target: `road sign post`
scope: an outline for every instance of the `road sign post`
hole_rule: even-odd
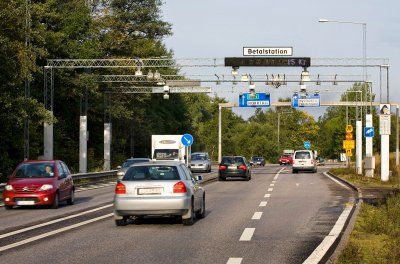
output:
[[[380,124],[381,146],[381,180],[384,181],[388,181],[389,179],[389,136],[391,133],[391,111],[390,104],[380,104]]]
[[[193,136],[190,134],[184,134],[181,139],[181,143],[185,146],[186,160],[185,160],[187,167],[189,164],[189,157],[190,155],[189,150],[189,146],[190,148],[194,141],[194,140]]]

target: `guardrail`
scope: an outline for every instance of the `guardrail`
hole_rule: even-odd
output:
[[[92,179],[106,177],[116,176],[118,170],[110,170],[112,171],[94,172],[86,173],[82,173],[72,174],[73,179],[77,180],[88,179]],[[0,192],[3,191],[6,184],[7,183],[0,183]]]

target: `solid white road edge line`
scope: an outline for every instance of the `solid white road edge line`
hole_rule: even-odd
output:
[[[227,262],[227,264],[241,264],[242,260],[242,258],[229,258]]]
[[[263,213],[264,212],[255,212],[252,217],[251,219],[253,220],[257,220],[261,219],[261,217]]]
[[[114,213],[110,213],[105,215],[88,220],[72,225],[62,228],[49,232],[27,239],[11,244],[6,246],[0,247],[0,252],[13,248],[42,239],[53,235],[73,229],[84,225],[104,219],[110,217],[114,215]]]
[[[256,228],[245,228],[239,240],[240,241],[250,241],[254,233],[255,229]]]
[[[261,201],[259,205],[259,207],[265,207],[267,205],[267,201]]]
[[[336,222],[334,226],[330,232],[328,236],[326,236],[322,242],[320,244],[313,252],[303,263],[304,264],[310,264],[319,263],[329,249],[338,237],[344,227],[345,223],[351,212],[352,208],[352,206],[346,206],[346,207]]]
[[[277,179],[279,175],[284,169],[285,168],[281,168],[276,174],[274,178],[274,180],[278,180]]]
[[[330,232],[313,252],[303,263],[306,264],[310,264],[319,263],[329,249],[338,237],[343,229],[348,218],[352,210],[353,206],[351,205],[347,205],[339,217],[334,226]],[[349,187],[337,180],[330,176],[325,172],[324,175],[329,177],[332,180],[338,184],[346,188],[346,189],[350,189]]]
[[[74,218],[87,214],[94,212],[113,206],[113,204],[110,204],[103,206],[86,211],[76,214],[61,218],[57,219],[47,222],[29,227],[21,229],[11,232],[0,235],[0,239],[1,239],[18,234],[49,225],[63,221],[73,218]]]

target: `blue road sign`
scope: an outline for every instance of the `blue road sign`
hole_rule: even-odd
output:
[[[365,127],[364,130],[364,137],[374,137],[374,127]]]
[[[311,143],[309,141],[305,141],[304,144],[304,148],[306,149],[310,149],[311,147]]]
[[[239,95],[239,107],[270,107],[270,94],[268,93],[244,93]]]
[[[181,139],[182,144],[185,146],[191,146],[193,144],[194,140],[193,136],[190,134],[184,134]]]
[[[292,107],[296,108],[297,107],[319,107],[320,105],[320,95],[318,94],[303,94],[295,93],[292,97]]]

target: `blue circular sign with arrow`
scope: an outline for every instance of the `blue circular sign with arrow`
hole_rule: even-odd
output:
[[[311,148],[311,144],[310,141],[305,141],[304,144],[305,149],[310,149]]]
[[[193,136],[190,134],[184,134],[181,139],[182,144],[187,147],[187,146],[191,146],[193,144],[194,140]]]

